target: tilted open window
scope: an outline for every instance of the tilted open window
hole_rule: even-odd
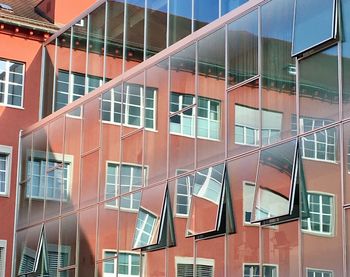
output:
[[[21,257],[19,269],[18,276],[46,276],[49,272],[49,264],[47,247],[45,231],[44,224],[38,232],[33,232],[29,234],[26,239],[25,246],[21,254]]]
[[[191,204],[189,214],[187,221],[186,235],[187,237],[194,236],[198,239],[228,233],[234,233],[235,229],[233,215],[230,191],[226,175],[226,167],[223,163],[195,172],[194,184],[191,199]]]
[[[300,207],[299,203],[307,203],[304,201],[299,201],[301,197],[306,197],[305,183],[302,164],[299,153],[297,140],[293,140],[276,146],[261,150],[256,181],[256,186],[253,209],[253,213],[251,223],[259,222],[263,225],[270,224],[278,224],[299,218],[300,214]],[[308,211],[307,207],[301,207],[301,217],[307,217]]]
[[[295,0],[295,10],[293,34],[292,56],[297,56],[302,54],[307,51],[322,48],[330,44],[323,45],[336,40],[337,34],[337,5],[336,7],[337,0]]]
[[[138,213],[133,242],[133,249],[140,249],[143,251],[151,251],[173,246],[175,245],[175,237],[172,213],[167,185],[161,185],[142,190],[141,202]]]

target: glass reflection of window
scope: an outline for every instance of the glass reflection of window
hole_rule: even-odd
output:
[[[114,259],[118,253],[115,251],[104,251],[104,258],[106,259],[103,263],[103,277],[112,277],[117,276],[117,271],[118,273],[118,277],[125,277],[140,276],[140,266],[141,260],[139,254],[127,253],[119,252],[118,259]],[[117,262],[118,263],[118,272],[117,270]]]
[[[328,270],[316,269],[308,269],[306,270],[307,272],[307,277],[333,277],[333,272]]]
[[[145,94],[142,86],[133,84],[133,85],[126,85],[126,92],[123,106],[122,102],[122,95],[120,89],[115,88],[103,95],[102,102],[102,119],[107,122],[119,123],[123,123],[128,126],[138,127],[143,126],[143,121],[147,129],[155,129],[155,123],[156,113],[155,109],[156,103],[156,90],[153,88],[146,88]],[[122,116],[122,105],[123,109],[123,119]]]
[[[259,277],[260,275],[260,266],[257,264],[245,264],[244,267],[244,272],[243,276],[246,277]],[[264,265],[262,266],[263,272],[262,276],[265,277],[277,277],[278,275],[277,266],[273,265]]]
[[[8,194],[9,180],[9,170],[11,165],[10,164],[10,152],[7,153],[0,153],[0,195],[4,195]],[[0,147],[1,149],[1,145]]]
[[[103,79],[104,78],[90,75],[87,76],[87,86],[85,89],[85,74],[78,73],[72,72],[70,75],[68,71],[59,70],[57,80],[57,84],[55,106],[55,111],[78,99],[87,93],[90,92],[99,87],[103,84]]]
[[[157,218],[156,216],[145,210],[141,208],[140,207],[136,224],[136,229],[134,241],[134,248],[137,248],[149,245],[151,241],[155,226]]]
[[[236,103],[235,108],[235,143],[240,144],[254,146],[259,146],[259,110],[255,108],[238,105]],[[267,123],[268,128],[262,128],[262,144],[264,145],[273,143],[280,140],[281,133],[282,119],[282,113],[264,110],[262,111],[264,118],[267,118],[268,125]]]
[[[254,199],[255,185],[254,183],[247,182],[243,182],[243,211],[244,223],[246,224],[250,224],[252,213],[252,208]]]
[[[334,214],[333,216],[334,196],[318,193],[308,193],[307,197],[309,206],[309,217],[302,220],[302,230],[311,232],[316,233],[330,235],[333,233],[333,228]]]
[[[23,107],[23,98],[24,76],[24,64],[22,63],[6,60],[0,59],[0,103],[8,106]]]
[[[195,178],[195,182],[193,192],[193,194],[197,196],[208,200],[219,205],[222,188],[223,176],[222,166],[218,167],[211,167],[207,169],[197,172]]]
[[[336,159],[335,150],[336,152],[336,128],[330,128],[312,134],[301,138],[302,144],[302,154],[303,158],[308,158],[316,160],[325,161],[329,161],[334,162]],[[323,127],[333,122],[331,120],[311,118],[309,117],[301,117],[300,120],[300,128],[301,132],[307,132],[313,130],[313,129]],[[292,133],[295,134],[297,133],[296,120],[295,114],[292,118]]]
[[[219,139],[220,123],[220,101],[212,99],[202,97],[198,97],[198,132],[197,136],[201,138]],[[170,130],[172,133],[179,134],[187,136],[194,136],[194,127],[195,113],[194,108],[189,108],[178,114],[170,117]],[[181,94],[172,92],[170,96],[170,112],[173,113],[180,111],[194,104],[195,98],[193,95],[187,94]]]
[[[28,184],[26,193],[27,197],[39,199],[55,200],[60,201],[60,199],[64,200],[68,200],[68,179],[70,167],[70,163],[65,163],[63,167],[62,162],[52,161],[48,161],[46,165],[46,160],[36,159],[32,160],[34,161],[29,161],[28,172]]]
[[[194,276],[194,258],[190,257],[180,257],[176,256],[175,258],[176,268],[176,277],[183,277]],[[199,276],[212,277],[214,276],[214,265],[215,263],[213,259],[197,258],[196,259],[196,276],[199,277]]]
[[[188,175],[190,176],[181,177],[177,179],[177,183],[176,206],[176,214],[179,215],[187,216],[189,212],[192,191],[193,189],[193,175]],[[188,172],[185,170],[177,170],[177,175]]]
[[[143,180],[142,179],[142,167],[135,165],[122,165],[120,170],[119,164],[108,162],[107,164],[106,187],[106,199],[112,198],[118,195],[118,185],[120,190],[119,194],[124,194],[135,190],[141,188]],[[120,207],[124,209],[137,210],[140,204],[141,192],[136,193],[121,197]],[[111,200],[113,201],[108,201],[106,205],[113,207],[117,207],[117,200]],[[120,179],[121,183],[119,187],[119,172],[121,174]],[[144,169],[144,175],[148,174],[147,173],[146,169]]]

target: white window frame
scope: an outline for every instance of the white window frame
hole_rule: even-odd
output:
[[[102,94],[102,102],[109,102],[111,107],[110,111],[103,111],[108,112],[110,116],[110,120],[102,120],[103,123],[111,124],[115,125],[119,125],[123,124],[125,126],[133,128],[138,128],[143,127],[147,130],[156,131],[156,122],[157,100],[157,90],[152,88],[153,96],[153,108],[146,107],[146,94],[143,86],[135,84],[124,84],[125,88],[125,99],[123,99],[121,94],[121,101],[115,100],[115,93],[123,94],[122,90],[121,92],[114,91],[114,88],[111,89],[109,93],[111,93],[111,99],[109,100],[104,99]],[[134,85],[139,86],[140,92],[140,105],[130,104],[130,100],[129,95],[130,87]],[[140,124],[133,124],[129,123],[130,112],[129,114],[130,107],[136,107],[140,109]],[[146,127],[146,110],[153,110],[153,128]],[[121,108],[120,115],[121,122],[115,121],[115,109],[114,104],[119,104]],[[119,87],[120,91],[123,88]]]
[[[136,248],[143,247],[142,240],[141,242],[142,235],[147,235],[148,239],[148,241],[143,245],[147,246],[150,245],[154,235],[155,235],[153,231],[156,229],[157,224],[159,224],[159,218],[151,212],[143,208],[144,209],[139,209],[138,213],[137,220],[138,221],[141,212],[145,214],[145,218],[142,222],[142,224],[140,228],[137,227],[138,223],[139,222],[136,222],[134,240],[133,246]],[[145,231],[145,228],[148,223],[149,225],[149,219],[153,220],[152,224],[151,225],[151,232],[150,233]]]
[[[254,202],[254,198],[256,186],[255,182],[243,181],[242,199],[243,201],[243,223],[244,226],[259,226],[259,224],[257,223],[253,223],[246,221],[246,212],[249,212],[245,210],[245,205],[250,206],[251,210],[250,212],[252,216]],[[245,187],[254,187],[253,194],[251,198],[251,202],[249,203],[245,203],[249,201],[248,200],[245,194]]]
[[[5,81],[0,81],[0,83],[4,84],[4,102],[0,102],[0,105],[9,107],[23,109],[24,98],[24,94],[25,74],[25,63],[17,61],[5,59],[0,58],[0,62],[5,62]],[[21,104],[20,106],[16,105],[8,104],[9,92],[9,85],[12,85],[21,86]],[[21,64],[23,69],[22,73],[18,73],[18,75],[22,75],[22,82],[21,84],[10,82],[9,78],[10,72],[10,64],[13,63]]]
[[[309,273],[313,273],[314,277],[316,273],[321,273],[322,275],[322,277],[325,277],[324,273],[325,274],[330,274],[331,277],[335,276],[334,275],[334,271],[332,270],[320,269],[316,268],[312,268],[306,267],[306,275],[307,277]],[[313,272],[310,272],[311,271]]]
[[[130,251],[119,251],[119,254],[117,250],[113,249],[104,249],[103,251],[104,255],[103,268],[103,277],[114,277],[118,275],[118,277],[131,277],[140,276],[142,272],[141,267],[142,267],[141,258],[140,252]],[[128,274],[121,274],[119,271],[119,255],[122,254],[128,255]],[[131,273],[132,259],[133,254],[135,256],[140,256],[139,273],[138,275],[132,275]],[[113,263],[114,272],[112,273],[107,273],[104,271],[104,267],[106,262]],[[114,253],[114,257],[106,258],[105,254],[108,252],[110,253]]]
[[[1,253],[4,255],[1,257],[0,258],[1,263],[0,264],[0,277],[5,277],[6,267],[6,263],[7,247],[7,241],[5,240],[0,240],[0,249],[3,249],[3,252],[0,252]]]
[[[197,118],[197,137],[202,138],[214,140],[220,140],[220,135],[221,125],[220,127],[221,119],[221,101],[215,99],[211,99],[206,97],[198,96],[198,102],[201,100],[207,101],[206,104],[206,109],[208,114],[207,117],[203,117],[199,115],[199,111],[198,113]],[[199,119],[204,120],[206,121],[207,125],[208,132],[208,136],[202,136],[198,135],[199,131],[198,129],[199,127]],[[217,120],[211,118],[211,111],[210,106],[211,108],[211,103],[215,103],[218,104]],[[217,137],[214,137],[216,138],[210,136],[211,132],[211,123],[217,123],[218,129]],[[203,108],[204,107],[199,107],[198,103],[197,108],[198,110]]]
[[[195,128],[199,126],[195,119],[196,110],[199,109],[198,104],[195,104],[195,96],[191,94],[181,93],[175,92],[171,92],[171,94],[178,95],[179,99],[179,103],[170,102],[170,107],[172,103],[173,103],[178,105],[179,109],[178,111],[170,112],[170,124],[169,122],[170,128],[170,133],[175,135],[179,135],[193,138],[195,135]],[[199,118],[207,121],[208,129],[208,136],[202,136],[198,135],[198,129],[197,132],[197,137],[201,139],[211,140],[216,141],[220,141],[221,119],[221,100],[213,99],[201,96],[197,98],[207,101],[207,106],[208,116],[206,117],[197,116],[197,122]],[[210,103],[212,102],[218,103],[218,120],[210,119]],[[210,135],[210,122],[218,122],[218,138],[212,138]],[[171,118],[175,116],[180,116],[180,123],[172,123],[179,125],[180,129],[180,133],[174,130],[171,130]],[[191,121],[190,130],[191,128],[190,134],[184,133],[184,126],[183,124],[185,118]],[[192,96],[192,103],[184,107],[184,96]],[[185,112],[192,109],[191,115],[187,115]]]
[[[34,151],[32,160],[31,158],[30,151],[27,151],[27,176],[26,183],[32,182],[33,171],[32,164],[29,167],[29,163],[35,162],[37,160],[41,162],[45,162],[45,173],[40,168],[39,185],[39,190],[42,186],[44,190],[44,196],[34,196],[26,187],[26,197],[32,199],[54,201],[60,201],[64,202],[69,201],[71,192],[73,171],[74,166],[73,163],[73,155],[63,155],[59,153],[50,152],[46,158],[46,152],[42,151]],[[62,190],[61,193],[61,198],[59,199],[52,197],[47,197],[46,185],[47,174],[52,171],[62,167],[63,161],[67,166],[67,173],[66,192],[67,190],[66,198],[62,198]],[[47,162],[55,162],[60,165],[47,169]],[[40,184],[40,182],[43,178],[45,180],[45,184]],[[29,168],[32,172],[28,172]],[[44,173],[44,176],[41,174]]]
[[[0,191],[0,196],[8,197],[10,194],[11,175],[12,161],[12,146],[0,145],[0,154],[2,154],[6,156],[5,175],[5,190],[4,192]]]
[[[191,197],[193,189],[194,183],[191,184],[191,182],[189,179],[191,175],[186,175],[188,176],[178,177],[176,180],[176,193],[175,197],[176,209],[176,216],[181,217],[187,218],[189,214],[191,201]],[[182,196],[187,198],[187,213],[180,213],[178,212],[178,208],[179,202],[178,204],[177,198],[178,196]],[[180,185],[178,181],[181,177],[182,180],[182,178],[186,179],[187,194],[180,194],[178,191],[178,186]],[[188,172],[188,170],[176,169],[176,175],[179,175]],[[193,176],[193,183],[194,181],[194,174]],[[184,206],[184,204],[180,204],[183,206]]]
[[[223,189],[223,181],[219,183],[216,179],[212,178],[212,173],[214,169],[214,167],[209,167],[208,170],[208,174],[203,174],[199,171],[196,172],[196,174],[203,175],[201,176],[205,177],[205,181],[203,185],[199,189],[198,193],[194,194],[194,195],[205,199],[217,205],[220,203],[221,193]],[[210,187],[211,183],[210,180],[219,185],[220,187],[219,191],[215,190],[216,186],[215,188],[214,186],[214,190]],[[217,193],[217,197],[216,200],[210,198],[208,195],[210,195],[210,191],[213,191]],[[194,178],[194,186],[195,188],[196,181]]]
[[[336,135],[336,131],[334,131],[334,144],[328,143],[328,136],[327,132],[329,129],[324,129],[324,130],[316,132],[312,134],[302,137],[301,136],[302,146],[302,157],[305,159],[334,163],[336,163],[336,158],[337,160],[336,153],[337,155],[336,146],[337,140]],[[299,120],[300,126],[300,130],[303,134],[305,131],[304,124],[304,120],[308,120],[312,121],[312,129],[315,129],[315,123],[316,121],[320,121],[322,122],[322,126],[325,126],[330,123],[330,120],[321,119],[317,118],[305,117],[301,117]],[[305,153],[305,142],[308,142],[306,141],[314,142],[313,156],[306,156]],[[325,145],[324,158],[319,158],[317,152],[317,147],[320,143],[321,144]],[[329,147],[333,147],[334,151],[333,156],[334,154],[334,159],[328,159],[327,154],[328,153],[329,153],[328,149]],[[321,132],[323,132],[325,136],[325,142],[320,142],[317,138],[317,134]],[[330,128],[330,129],[334,129],[335,128]]]
[[[258,263],[243,263],[242,270],[242,276],[245,277],[246,277],[244,273],[245,269],[246,266],[253,267],[259,267],[259,271],[260,275],[257,276],[261,276],[264,277],[266,276],[262,276],[263,272],[261,274],[260,271],[260,264]],[[276,270],[276,276],[272,276],[274,277],[278,277],[279,275],[279,268],[278,264],[270,264],[264,263],[261,269],[263,270],[264,267],[274,267]],[[251,275],[248,277],[256,277],[250,274]]]
[[[121,163],[114,161],[107,160],[106,163],[105,189],[105,197],[106,201],[105,206],[109,208],[118,208],[118,203],[116,197],[121,194],[118,194],[118,186],[120,186],[120,184],[118,184],[119,180],[120,169],[121,165],[124,166],[137,167],[141,168],[143,181],[141,182],[140,186],[135,186],[131,185],[132,183],[133,176],[130,176],[129,192],[132,192],[146,185],[148,170],[148,166],[143,166],[139,164],[125,163]],[[108,169],[109,165],[113,165],[116,166],[116,174],[114,177],[115,183],[113,184],[107,182],[108,174]],[[131,193],[123,197],[130,197],[130,206],[128,207],[124,207],[120,206],[121,211],[122,210],[127,211],[137,212],[139,207],[132,207],[134,193]],[[116,195],[112,198],[106,198],[107,192],[107,186],[111,186],[114,185],[115,187],[115,191]],[[133,167],[132,170],[133,172]],[[140,201],[141,203],[141,198]]]
[[[320,212],[312,212],[309,206],[309,214],[314,213],[319,215],[320,217],[320,231],[312,230],[311,227],[311,221],[310,217],[305,219],[302,219],[302,221],[306,221],[308,225],[308,229],[303,229],[303,227],[301,227],[302,232],[305,233],[313,234],[314,235],[325,236],[329,237],[330,236],[334,236],[335,230],[335,216],[336,198],[334,194],[327,193],[318,191],[307,191],[307,195],[308,203],[310,202],[309,198],[310,194],[317,195],[320,197],[321,202],[317,203],[319,204]],[[322,231],[323,219],[324,212],[323,214],[322,197],[325,196],[330,197],[331,201],[331,205],[330,210],[331,214],[328,216],[332,217],[330,219],[330,232],[326,232]]]
[[[187,257],[181,256],[175,256],[175,265],[176,277],[178,276],[177,267],[178,264],[183,264],[190,265],[194,266],[194,263],[196,263],[196,265],[201,265],[208,266],[212,267],[213,271],[213,276],[215,276],[215,261],[214,259],[202,258]]]

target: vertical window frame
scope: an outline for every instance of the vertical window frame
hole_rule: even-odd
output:
[[[5,177],[4,186],[4,191],[0,191],[0,197],[9,197],[10,193],[11,176],[12,162],[12,150],[13,150],[12,146],[0,145],[0,154],[4,156],[5,158],[5,168],[4,173]]]

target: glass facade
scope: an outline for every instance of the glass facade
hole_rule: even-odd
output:
[[[246,277],[311,276],[349,276],[350,216],[350,121],[347,110],[348,105],[347,88],[349,38],[347,30],[350,0],[340,0],[335,25],[341,37],[323,41],[304,50],[303,55],[292,56],[293,35],[298,19],[294,14],[295,0],[252,1],[207,27],[206,32],[197,32],[187,37],[185,44],[179,43],[142,63],[144,59],[200,26],[199,21],[211,20],[223,9],[241,1],[228,1],[207,12],[201,1],[194,1],[190,11],[175,1],[134,1],[108,1],[86,17],[81,25],[67,29],[46,45],[46,64],[51,64],[51,72],[42,84],[55,92],[59,85],[60,104],[67,97],[82,96],[78,103],[72,103],[24,132],[22,138],[18,220],[16,232],[16,275],[35,274],[45,276],[178,276],[242,276]],[[164,11],[170,11],[166,32],[158,25],[159,41],[151,41],[154,34],[144,33]],[[115,78],[92,95],[84,96],[94,84]],[[115,18],[114,27],[100,28],[110,15]],[[111,40],[99,41],[107,33]],[[113,49],[114,54],[107,55],[105,49]],[[125,70],[139,62],[131,71]],[[89,51],[83,51],[78,46],[86,47]],[[86,37],[77,44],[77,38]],[[108,65],[110,57],[115,63]],[[83,55],[84,63],[78,62]]]

